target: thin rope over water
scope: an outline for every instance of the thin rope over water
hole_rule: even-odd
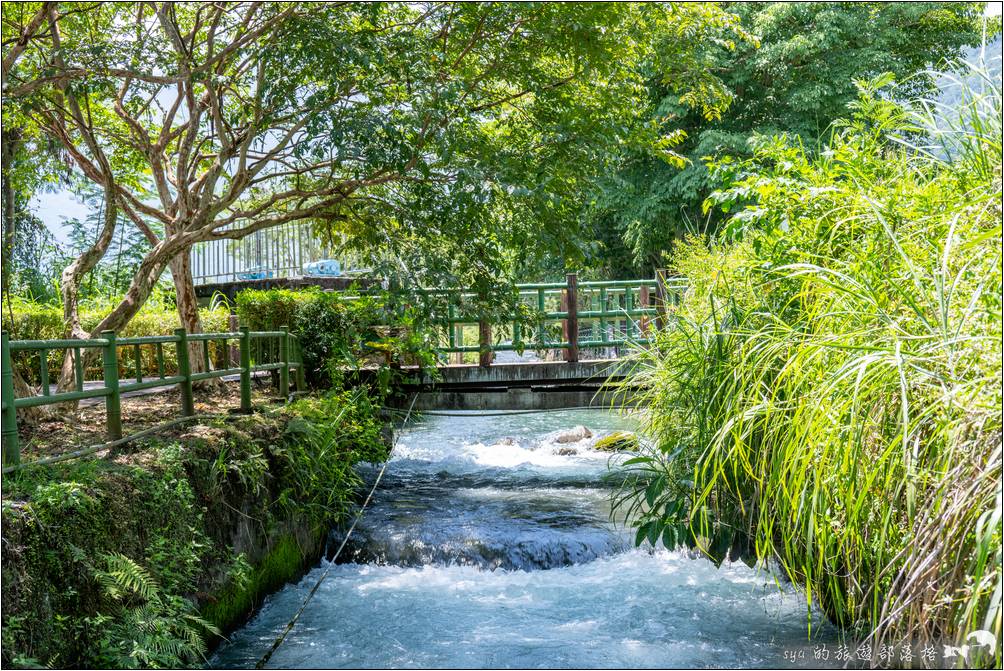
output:
[[[289,633],[293,628],[320,586],[326,578],[362,516],[382,478],[395,448],[400,437],[400,432],[398,432],[387,456],[367,497],[356,514],[350,527],[337,550],[327,566],[306,597],[302,605],[267,652],[255,665],[255,669],[262,669],[276,651],[282,644]],[[416,393],[413,398],[400,428],[403,429],[408,423],[417,395]]]
[[[620,410],[625,409],[630,410],[637,409],[633,405],[611,405],[609,406],[581,406],[561,408],[502,411],[493,411],[489,412],[476,410],[458,411],[454,412],[446,411],[416,411],[419,416],[469,417],[503,416],[512,415],[533,414],[588,410]],[[406,412],[400,409],[385,406],[381,409],[391,412],[401,414]],[[411,407],[406,413],[411,414]]]

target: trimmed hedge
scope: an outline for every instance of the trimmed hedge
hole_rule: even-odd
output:
[[[58,339],[63,337],[62,306],[38,303],[12,296],[10,303],[4,305],[3,324],[11,339]],[[176,308],[162,299],[151,299],[118,334],[121,338],[171,334],[180,324]],[[86,330],[93,329],[115,305],[110,301],[82,303],[80,314],[82,327]],[[37,353],[15,352],[13,356],[14,366],[30,384],[39,384],[39,367]],[[200,309],[202,323],[204,331],[227,331],[229,314],[226,309]],[[157,372],[156,350],[151,346],[140,348],[144,375],[154,376]],[[121,348],[119,352],[121,376],[135,372],[134,354],[132,348]],[[48,365],[50,382],[56,383],[63,357],[58,353],[50,353]],[[175,371],[177,364],[173,345],[163,347],[166,372]],[[100,362],[89,367],[85,374],[86,379],[97,379],[101,377]],[[210,343],[210,352],[214,362],[218,354],[216,343]]]

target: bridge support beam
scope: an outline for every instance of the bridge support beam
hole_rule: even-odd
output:
[[[435,378],[413,368],[415,375],[401,386],[400,407],[407,407],[404,400],[417,392],[414,409],[474,409],[517,410],[578,407],[608,407],[612,405],[634,405],[635,392],[614,360],[593,360],[568,363],[559,361],[524,363],[500,363],[487,368],[474,365],[442,368]],[[375,370],[367,374],[375,375]]]
[[[433,410],[495,410],[500,411],[539,410],[571,408],[585,408],[608,409],[612,407],[636,407],[635,396],[619,391],[576,390],[515,388],[486,391],[459,392],[441,391],[429,391],[418,393],[413,407],[414,411]]]

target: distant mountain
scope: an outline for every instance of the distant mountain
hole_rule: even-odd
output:
[[[988,43],[985,48],[976,47],[968,49],[964,58],[967,62],[976,63],[983,59],[991,72],[1000,78],[1002,71],[1002,36],[999,35]]]
[[[936,130],[929,135],[931,143],[926,150],[945,158],[970,149],[969,132],[974,126],[974,115],[981,118],[981,125],[999,128],[1001,112],[998,95],[988,95],[994,88],[999,92],[1002,86],[1002,39],[999,35],[985,46],[968,49],[962,59],[964,63],[951,71],[945,71],[937,79],[939,94],[930,109]]]
[[[983,47],[968,48],[962,59],[978,71],[984,71],[991,81],[996,82],[999,87],[1002,80],[1002,72],[1004,64],[1002,56],[1002,37],[999,35]],[[978,72],[964,68],[951,74],[947,73],[940,78],[938,84],[941,92],[937,101],[942,105],[951,107],[958,103],[966,89],[979,90],[982,77]],[[964,81],[967,86],[962,86],[960,80]]]

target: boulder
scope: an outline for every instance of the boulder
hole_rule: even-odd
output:
[[[639,450],[639,439],[634,433],[622,431],[618,431],[597,440],[594,446],[595,450],[612,452],[619,451],[629,451],[634,452]]]
[[[554,442],[561,444],[577,442],[586,439],[590,438],[594,435],[589,429],[584,426],[580,425],[569,430],[561,432],[554,438]]]
[[[575,448],[569,447],[562,447],[555,450],[554,454],[561,456],[568,456],[577,455],[579,451]]]

